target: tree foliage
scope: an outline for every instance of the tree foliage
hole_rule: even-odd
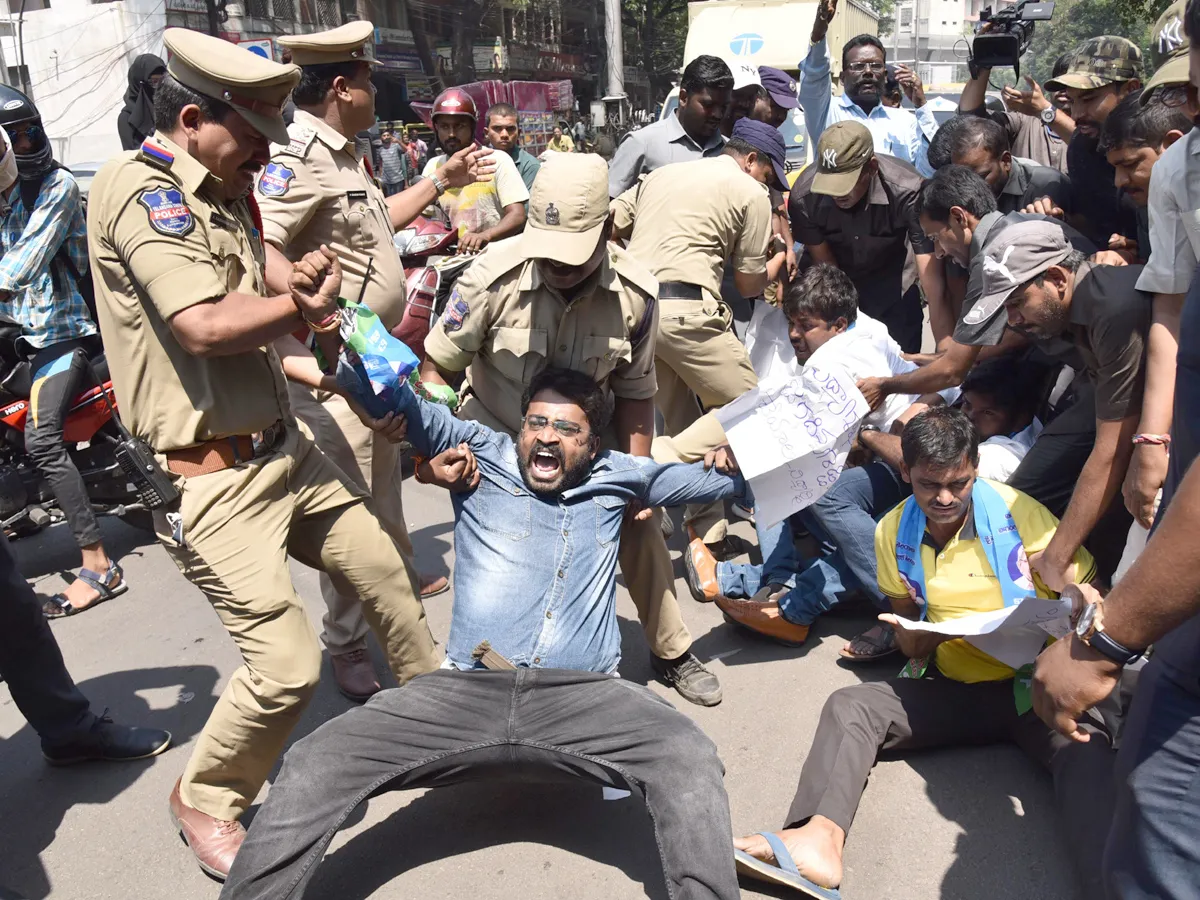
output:
[[[1144,66],[1150,66],[1148,54],[1151,28],[1156,18],[1169,4],[1171,0],[1058,0],[1052,21],[1037,23],[1032,44],[1022,60],[1022,74],[1030,74],[1040,83],[1049,78],[1055,61],[1089,38],[1107,34],[1127,37],[1139,46],[1143,54]],[[1000,71],[993,74],[993,81],[998,83]],[[1007,80],[1011,82],[1012,72],[1007,71]]]
[[[659,98],[665,96],[682,63],[688,25],[687,0],[622,0],[622,19],[624,38],[624,60],[626,65],[639,68],[647,75],[654,97]]]

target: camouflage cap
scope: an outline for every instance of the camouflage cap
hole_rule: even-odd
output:
[[[1155,67],[1154,74],[1145,85],[1141,98],[1143,105],[1147,102],[1155,88],[1166,85],[1188,84],[1189,78],[1189,57],[1190,42],[1184,31],[1183,23],[1186,0],[1176,0],[1163,13],[1154,26],[1151,41],[1151,59]]]
[[[1141,52],[1135,43],[1126,38],[1112,35],[1105,35],[1087,40],[1075,48],[1071,56],[1067,71],[1059,77],[1047,81],[1044,86],[1047,90],[1061,90],[1070,89],[1089,90],[1141,77]]]

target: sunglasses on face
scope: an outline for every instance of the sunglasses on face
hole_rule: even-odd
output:
[[[9,134],[14,141],[23,136],[31,141],[35,141],[39,139],[43,136],[44,132],[41,126],[36,124],[32,124],[10,130]]]
[[[525,429],[533,434],[543,431],[549,424],[557,434],[563,437],[578,437],[583,431],[582,427],[576,423],[564,420],[557,420],[551,421],[547,417],[539,415],[526,415],[523,420]]]

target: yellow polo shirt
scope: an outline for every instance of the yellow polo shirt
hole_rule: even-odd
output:
[[[1003,597],[999,581],[992,569],[982,542],[976,536],[973,515],[968,515],[962,529],[942,548],[936,548],[927,530],[921,548],[928,602],[927,619],[936,623],[1003,608]],[[936,650],[935,663],[944,676],[966,683],[1006,680],[1014,676],[1014,670],[962,639],[943,642]],[[1009,507],[1026,553],[1032,555],[1045,549],[1055,533],[1059,520],[1036,500],[1004,484],[988,481]],[[910,595],[899,574],[896,555],[896,542],[900,519],[907,504],[915,501],[910,497],[887,514],[877,525],[875,537],[879,587],[885,595],[898,599],[909,599]],[[1096,576],[1095,563],[1090,553],[1081,547],[1075,555],[1078,582],[1085,583]],[[1027,587],[1039,597],[1052,598],[1058,596],[1032,574]]]

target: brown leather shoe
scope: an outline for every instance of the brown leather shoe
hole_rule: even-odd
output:
[[[684,555],[686,580],[693,597],[699,602],[713,602],[720,594],[716,570],[717,561],[707,545],[696,535],[694,530],[689,526],[688,531],[690,541]]]
[[[733,599],[723,596],[716,598],[716,604],[732,622],[770,639],[787,646],[801,646],[806,640],[809,633],[809,626],[794,624],[783,618],[777,602],[760,603],[752,600]]]
[[[420,575],[420,595],[421,599],[426,599],[446,592],[449,588],[449,580],[444,576],[436,576]]]
[[[237,821],[219,820],[190,807],[182,801],[180,793],[181,778],[176,783],[169,800],[169,809],[172,823],[194,854],[201,869],[214,878],[224,882],[245,837],[245,828]]]
[[[330,658],[337,686],[340,692],[349,699],[359,702],[364,702],[381,689],[368,653],[364,648],[340,654],[331,654]]]

